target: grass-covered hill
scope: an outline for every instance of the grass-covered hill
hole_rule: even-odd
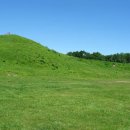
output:
[[[1,35],[0,38],[0,130],[129,130],[130,128],[130,64],[123,64],[101,61],[89,60],[81,59],[73,57],[58,53],[43,46],[33,41],[23,37],[15,35]]]
[[[78,76],[84,78],[89,77],[87,78],[94,77],[107,77],[111,78],[111,76],[120,77],[120,76],[125,78],[129,77],[130,68],[130,64],[117,64],[113,66],[113,63],[101,61],[87,60],[76,58],[61,54],[53,50],[51,50],[34,41],[31,40],[17,35],[1,35],[0,38],[0,62],[1,70],[0,74],[6,72],[6,70],[11,72],[11,70],[13,74],[14,72],[21,73],[30,73],[34,74],[34,72],[38,73],[39,75],[42,74],[40,75],[58,74],[69,76],[70,75],[76,77]]]
[[[1,62],[5,62],[14,64],[27,65],[40,65],[52,63],[55,61],[56,61],[60,58],[57,58],[61,55],[57,53],[45,47],[44,47],[37,43],[33,41],[26,38],[15,35],[1,35],[0,38],[0,50]]]

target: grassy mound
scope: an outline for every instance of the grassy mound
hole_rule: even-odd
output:
[[[0,50],[1,62],[7,62],[15,64],[24,64],[28,65],[33,64],[31,65],[38,64],[42,64],[40,65],[47,63],[47,64],[53,62],[53,59],[57,60],[57,59],[60,54],[56,53],[57,52],[52,51],[49,49],[31,40],[20,36],[14,35],[1,35],[0,38]]]
[[[113,67],[113,63],[101,61],[88,60],[80,59],[61,54],[47,48],[31,40],[15,35],[1,35],[0,38],[0,104],[0,130],[126,130],[130,129],[130,93],[130,64],[120,64],[116,63]]]
[[[6,71],[10,73],[16,73],[14,72],[20,73],[33,74],[34,76],[34,73],[40,75],[58,75],[75,77],[82,78],[98,78],[103,77],[107,78],[120,77],[129,78],[130,66],[129,64],[117,64],[113,66],[113,63],[103,61],[85,60],[67,56],[59,53],[53,50],[51,50],[34,41],[31,40],[17,35],[1,35],[0,38],[0,59],[1,73]]]

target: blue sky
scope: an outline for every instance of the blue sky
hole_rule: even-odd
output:
[[[88,52],[94,52],[98,51],[104,54],[111,54],[119,52],[130,52],[130,0],[0,0],[0,34],[5,34],[3,33],[9,32],[23,36],[34,40],[50,48],[62,53],[66,53],[69,51],[84,50]]]

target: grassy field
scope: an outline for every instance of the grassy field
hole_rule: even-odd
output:
[[[129,130],[130,128],[130,80],[91,80],[87,80],[77,79],[77,80],[57,78],[51,77],[53,78],[41,76],[39,77],[32,76],[20,77],[15,77],[9,76],[7,77],[1,77],[0,80],[0,129],[5,130],[51,130]]]
[[[130,64],[118,64],[117,62],[115,67],[113,67],[113,63],[100,61],[88,60],[83,60],[67,56],[48,49],[30,40],[14,35],[6,36],[0,36],[0,105],[0,130],[129,130],[130,128]]]

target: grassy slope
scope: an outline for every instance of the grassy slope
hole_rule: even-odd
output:
[[[6,35],[4,36],[0,36],[0,105],[0,129],[3,130],[61,130],[126,130],[130,129],[130,104],[130,94],[129,96],[130,88],[130,64],[116,64],[116,67],[112,67],[112,63],[89,60],[83,60],[71,57],[61,54],[55,52],[48,49],[33,41],[20,37],[16,35]]]
[[[91,60],[83,60],[61,54],[51,50],[31,40],[15,35],[1,35],[0,38],[0,56],[1,74],[3,68],[4,74],[6,70],[15,72],[20,73],[24,73],[24,72],[28,74],[29,72],[33,74],[35,73],[39,75],[47,75],[52,76],[52,72],[55,75],[60,74],[64,76],[72,76],[76,77],[79,76],[79,78],[90,78],[98,78],[102,77],[107,78],[116,78],[120,77],[129,78],[130,66],[129,64],[116,64],[116,68],[111,65],[114,63],[107,62],[103,62]]]

